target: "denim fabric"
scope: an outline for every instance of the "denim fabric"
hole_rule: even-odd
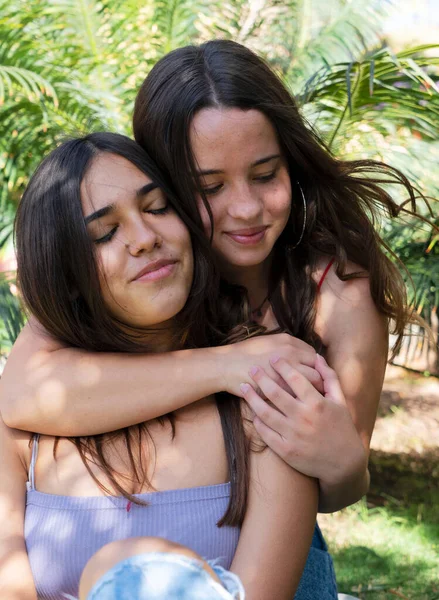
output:
[[[97,582],[88,595],[87,600],[223,600],[244,600],[244,590],[237,576],[217,565],[211,564],[222,584],[217,582],[204,570],[200,561],[177,554],[156,552],[131,557],[118,563]]]
[[[119,563],[99,580],[90,593],[87,600],[162,600],[166,599],[181,600],[244,600],[244,590],[237,576],[221,567],[215,565],[215,561],[208,561],[224,586],[212,580],[198,561],[179,555],[163,553],[153,553],[133,557]],[[294,600],[337,600],[337,589],[333,563],[320,529],[316,523],[311,547],[303,574]]]
[[[327,549],[327,546],[317,523],[315,529],[310,550],[304,570],[294,600],[337,600],[337,588],[335,574],[332,559]]]

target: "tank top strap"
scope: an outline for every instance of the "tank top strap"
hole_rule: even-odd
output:
[[[332,258],[327,265],[318,283],[318,290],[319,292],[325,279],[330,269],[334,263],[335,262],[335,258]]]
[[[38,455],[38,450],[39,440],[40,434],[33,434],[32,439],[32,450],[27,486],[28,490],[35,490],[35,467]]]

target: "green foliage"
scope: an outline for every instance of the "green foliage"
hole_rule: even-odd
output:
[[[396,166],[402,166],[426,194],[437,195],[439,184],[431,156],[439,150],[433,141],[439,128],[439,95],[435,81],[439,62],[437,48],[418,47],[394,55],[384,46],[380,34],[381,22],[393,8],[390,0],[329,0],[322,2],[307,0],[39,0],[0,0],[0,253],[10,238],[16,206],[30,175],[45,154],[64,138],[94,130],[111,130],[129,134],[132,109],[136,90],[155,62],[168,51],[185,44],[201,42],[214,37],[234,39],[247,45],[265,57],[297,96],[305,116],[321,132],[335,154],[348,158],[368,157],[381,158]],[[437,245],[427,253],[430,232],[426,231],[413,242],[409,229],[393,225],[385,230],[389,241],[396,244],[401,257],[410,250],[409,268],[414,279],[424,287],[435,281]],[[418,259],[421,255],[424,264],[421,278]]]
[[[435,497],[436,504],[427,505],[422,504],[405,507],[398,502],[389,502],[382,508],[368,508],[364,500],[338,515],[334,515],[334,534],[329,534],[330,550],[334,560],[339,591],[367,600],[383,600],[395,597],[423,600],[432,600],[439,597],[439,588],[437,576],[437,568],[439,557],[439,522],[436,507],[439,498]],[[345,531],[348,535],[347,543],[337,543],[336,539]]]
[[[0,278],[0,355],[13,344],[21,329],[24,324],[24,317],[17,298],[12,292],[13,287],[12,279],[3,274]]]
[[[379,49],[363,60],[323,67],[308,80],[303,91],[299,96],[300,103],[309,105],[308,118],[315,121],[319,130],[326,136],[329,147],[344,155],[353,151],[349,146],[356,137],[363,141],[367,136],[366,124],[370,130],[383,136],[393,135],[395,131],[401,128],[409,128],[412,134],[426,140],[436,140],[439,117],[439,89],[430,72],[437,68],[439,60],[423,54],[428,50],[439,50],[439,46],[425,46],[410,49],[395,55],[387,48]]]

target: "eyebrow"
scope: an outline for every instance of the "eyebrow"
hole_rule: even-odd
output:
[[[151,182],[147,184],[146,184],[140,188],[136,191],[136,196],[138,197],[142,197],[146,195],[158,187],[157,183]]]
[[[98,219],[102,218],[106,216],[115,210],[116,205],[113,203],[101,208],[87,216],[84,220],[86,225]],[[158,187],[157,183],[153,182],[146,184],[137,190],[135,194],[137,198],[143,197]]]
[[[273,160],[276,159],[280,158],[282,156],[279,154],[274,154],[260,159],[254,162],[249,166],[252,168],[264,164]],[[204,175],[220,174],[224,172],[222,170],[210,169],[207,170],[203,170],[197,171],[197,175],[206,176]]]

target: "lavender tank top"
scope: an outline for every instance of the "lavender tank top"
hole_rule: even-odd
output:
[[[230,497],[230,483],[141,494],[136,496],[148,502],[148,506],[136,505],[119,496],[73,497],[43,493],[35,490],[35,465],[37,458],[39,436],[35,435],[33,439],[32,455],[27,486],[25,522],[25,541],[39,600],[62,600],[71,596],[77,597],[80,577],[83,569],[88,561],[102,546],[113,541],[140,536],[158,536],[189,547],[208,560],[215,559],[225,568],[229,568],[235,552],[239,536],[239,529],[226,526],[220,528],[216,525],[226,511]]]

